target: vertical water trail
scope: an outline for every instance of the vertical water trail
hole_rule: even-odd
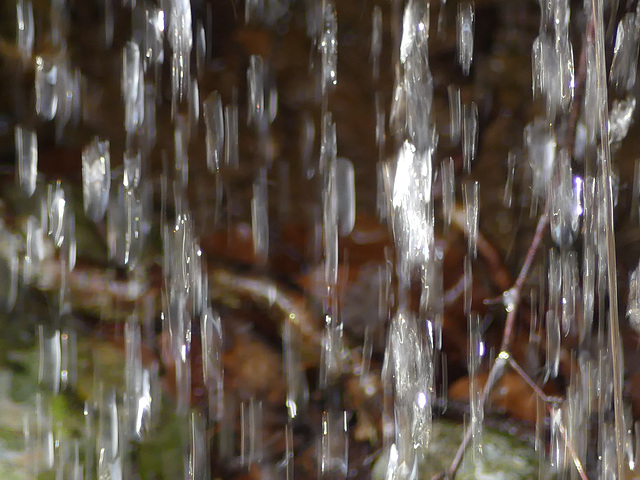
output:
[[[36,188],[38,153],[38,141],[36,132],[21,126],[16,126],[15,131],[15,147],[17,159],[17,176],[18,182],[21,187],[28,196],[32,196]]]
[[[375,5],[372,14],[372,26],[371,41],[370,54],[372,66],[372,73],[373,81],[377,82],[379,78],[380,62],[380,57],[382,49],[382,36],[383,32],[382,27],[382,12],[379,5]]]
[[[598,115],[600,142],[599,152],[601,182],[604,187],[604,211],[606,215],[606,243],[607,275],[609,298],[609,337],[613,367],[613,386],[617,467],[618,480],[624,478],[625,471],[624,462],[624,427],[622,397],[622,387],[623,363],[619,321],[618,317],[617,284],[615,245],[611,157],[609,139],[609,126],[604,41],[603,0],[591,0],[591,14],[594,20],[595,30],[595,57]]]

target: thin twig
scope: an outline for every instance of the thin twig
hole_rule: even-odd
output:
[[[512,356],[509,356],[509,364],[520,377],[531,387],[534,392],[541,400],[547,404],[547,409],[550,410],[552,405],[557,405],[563,401],[562,398],[547,396],[542,390],[520,366],[513,358]],[[582,480],[588,480],[586,471],[577,453],[574,448],[562,421],[561,419],[558,427],[578,473]]]
[[[520,366],[513,358],[512,356],[509,356],[509,364],[514,371],[526,382],[538,397],[546,403],[550,404],[555,405],[562,403],[563,399],[560,397],[550,396],[544,393],[542,390],[531,378]]]
[[[511,345],[513,339],[515,322],[522,295],[523,286],[527,279],[538,249],[544,237],[544,235],[549,224],[549,209],[546,207],[538,222],[535,233],[528,250],[523,265],[514,285],[507,293],[510,298],[510,303],[506,320],[505,325],[502,343],[500,349],[502,351],[508,351]]]
[[[513,338],[516,318],[521,299],[523,287],[527,279],[538,249],[544,237],[549,221],[548,207],[547,206],[538,221],[537,226],[522,267],[513,287],[506,292],[510,297],[510,302],[500,349],[501,353],[494,363],[490,371],[489,378],[484,387],[480,401],[480,408],[484,410],[486,402],[493,387],[502,374],[502,364],[511,357],[508,352]],[[448,471],[448,478],[454,478],[463,458],[472,436],[470,426],[466,430],[462,441]],[[493,382],[490,380],[495,377]]]
[[[480,408],[484,410],[488,398],[495,384],[501,378],[504,363],[511,358],[510,349],[515,332],[515,323],[522,297],[522,291],[529,274],[538,250],[543,240],[550,220],[549,211],[549,202],[538,220],[537,226],[519,274],[513,286],[505,292],[503,300],[508,300],[509,304],[505,303],[508,311],[499,356],[494,362],[490,371],[489,378],[484,387],[480,401]],[[567,129],[563,147],[572,152],[575,141],[575,136],[585,81],[587,64],[586,57],[586,44],[594,35],[594,29],[593,17],[587,26],[582,48],[576,80],[576,95],[569,114]],[[453,479],[461,463],[472,437],[471,428],[467,427],[462,441],[447,473],[447,477]],[[466,222],[454,212],[453,219],[457,222],[462,222],[463,229]],[[576,467],[580,465],[579,472],[583,480],[588,480],[580,463]],[[517,373],[524,374],[525,382],[528,377],[524,371],[518,366]],[[531,386],[535,386],[534,391],[538,392],[539,388],[532,381],[527,383]],[[574,455],[574,463],[580,460]]]

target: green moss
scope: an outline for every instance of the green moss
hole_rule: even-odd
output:
[[[482,442],[482,455],[475,461],[472,454],[468,451],[456,476],[456,480],[494,479],[505,480],[538,479],[538,467],[537,454],[531,445],[512,436],[485,427]],[[420,478],[428,479],[446,470],[450,465],[454,455],[463,438],[464,426],[446,421],[435,421],[433,429],[433,437],[421,468]],[[382,455],[374,467],[373,478],[377,480],[385,479],[388,457],[388,453]]]
[[[188,439],[188,428],[189,422],[166,409],[161,413],[158,427],[148,435],[146,440],[138,445],[136,454],[141,480],[170,480],[184,477],[183,467],[184,463],[184,446]]]

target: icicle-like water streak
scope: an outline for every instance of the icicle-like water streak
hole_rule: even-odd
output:
[[[400,273],[408,284],[411,269],[422,267],[428,262],[434,241],[434,230],[433,219],[428,213],[428,207],[432,208],[431,202],[432,168],[430,155],[417,152],[415,147],[407,141],[403,144],[398,155],[392,198],[392,204],[394,209],[393,224],[395,241],[400,254]]]
[[[400,476],[404,472],[410,472],[417,467],[426,447],[428,446],[431,433],[432,412],[435,390],[434,363],[432,346],[426,340],[424,331],[415,317],[406,310],[400,310],[392,320],[383,370],[383,377],[389,377],[393,386],[395,423],[396,427],[395,440],[398,456],[396,471]]]
[[[190,0],[173,0],[170,4],[168,15],[168,40],[172,50],[171,63],[171,77],[172,101],[174,106],[181,102],[186,95],[191,82],[190,59],[193,41],[191,4]]]
[[[33,50],[35,34],[33,7],[31,0],[18,0],[16,3],[16,16],[17,21],[16,25],[17,29],[17,46],[22,59],[25,63],[31,59]]]
[[[85,211],[92,220],[98,222],[103,218],[107,207],[111,182],[110,159],[110,146],[109,142],[95,138],[83,151],[82,159],[83,183],[83,194]]]
[[[458,62],[460,64],[465,75],[469,74],[473,58],[474,40],[474,28],[475,16],[474,7],[472,2],[464,2],[459,4],[457,23],[457,40]]]
[[[206,130],[206,138],[207,166],[211,172],[217,172],[220,168],[223,157],[224,138],[225,134],[224,118],[222,101],[219,93],[214,91],[207,98],[204,103],[204,115]]]
[[[33,195],[36,187],[38,154],[38,144],[37,135],[35,131],[24,128],[20,126],[16,126],[15,131],[15,138],[17,162],[17,174],[18,182],[25,193],[29,196]]]
[[[607,286],[609,294],[608,335],[610,342],[611,354],[613,366],[613,397],[615,421],[615,440],[617,478],[624,478],[625,473],[624,456],[624,445],[625,431],[622,398],[622,369],[623,363],[619,321],[618,316],[616,260],[613,202],[613,179],[608,127],[609,123],[606,72],[606,62],[604,48],[605,36],[604,29],[603,0],[591,0],[591,13],[595,28],[595,37],[594,67],[596,79],[596,111],[586,114],[597,113],[600,139],[601,143],[598,150],[600,166],[599,170],[603,187],[603,193],[602,197],[605,228],[607,277]]]

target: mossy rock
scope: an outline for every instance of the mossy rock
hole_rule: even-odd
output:
[[[539,473],[537,453],[531,444],[504,433],[485,427],[482,439],[482,454],[474,457],[470,449],[465,456],[464,460],[456,476],[456,480],[514,480],[537,479]],[[448,469],[461,442],[464,434],[464,426],[450,421],[438,420],[433,423],[433,436],[421,467],[418,478],[427,480]],[[376,480],[385,480],[389,451],[382,454],[374,467],[372,478]]]

